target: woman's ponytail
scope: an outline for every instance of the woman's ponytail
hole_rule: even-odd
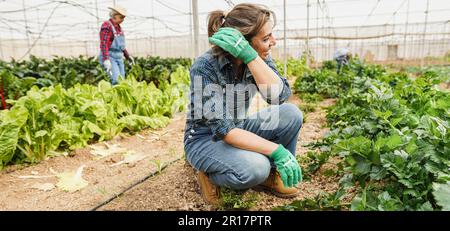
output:
[[[219,30],[222,26],[224,18],[224,11],[220,10],[217,10],[210,12],[208,16],[208,37],[210,37]]]
[[[273,11],[272,11],[266,6],[258,4],[242,3],[235,6],[229,12],[225,12],[221,10],[216,10],[209,13],[208,18],[208,37],[210,37],[215,33],[222,27],[229,27],[234,28],[240,31],[245,38],[251,43],[254,37],[263,27],[267,22],[272,21],[274,27],[276,23],[276,17]],[[224,50],[217,46],[213,46],[213,55],[220,55],[224,54]]]

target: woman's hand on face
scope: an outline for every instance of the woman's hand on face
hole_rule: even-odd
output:
[[[211,43],[223,49],[235,57],[241,60],[246,64],[258,57],[257,53],[251,46],[241,33],[241,32],[236,29],[229,27],[224,27],[219,29],[219,31],[212,35],[209,39]]]

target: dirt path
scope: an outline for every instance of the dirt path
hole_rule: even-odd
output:
[[[183,154],[182,139],[183,141],[182,131],[185,121],[184,113],[176,116],[166,128],[152,131],[143,131],[138,134],[131,136],[122,135],[106,143],[112,148],[117,147],[123,150],[114,154],[101,158],[94,156],[92,147],[106,148],[105,143],[100,143],[75,151],[68,157],[64,156],[52,158],[35,165],[20,169],[16,166],[9,167],[0,172],[0,210],[90,210],[102,203],[116,196],[129,187],[150,175],[155,174],[164,165],[172,162],[181,158]],[[40,185],[49,185],[54,187],[58,182],[58,177],[52,177],[52,170],[58,172],[74,171],[84,164],[85,166],[82,176],[88,182],[88,186],[78,191],[71,193],[55,188],[45,191],[34,188]],[[111,166],[120,162],[123,158],[124,151],[131,151],[143,158],[133,163]],[[20,176],[31,176],[33,179],[21,179]],[[106,153],[114,149],[107,149]]]
[[[206,205],[200,195],[194,171],[183,159],[183,132],[185,120],[184,114],[178,114],[171,122],[168,127],[158,130],[144,131],[132,136],[123,135],[106,143],[110,147],[116,145],[124,150],[133,152],[146,157],[133,163],[111,166],[120,162],[124,158],[122,153],[117,153],[101,158],[92,155],[94,147],[106,147],[104,142],[74,151],[69,157],[62,156],[49,159],[35,165],[21,168],[17,166],[9,167],[0,172],[0,210],[90,210],[98,207],[98,210],[213,210],[212,206]],[[301,194],[295,199],[281,199],[263,192],[256,192],[259,198],[256,206],[251,210],[270,210],[275,206],[283,205],[297,199],[316,196],[321,191],[334,191],[337,187],[336,178],[326,177],[320,171],[309,180],[300,184]],[[326,100],[318,104],[316,111],[308,113],[300,135],[297,155],[303,155],[309,150],[304,146],[321,138],[327,132],[324,108],[333,104],[334,100]],[[51,175],[55,172],[74,171],[84,164],[83,178],[89,182],[88,186],[76,192],[71,193],[55,188],[45,191],[34,188],[44,184],[56,186],[58,178]],[[253,102],[250,112],[255,112],[268,105],[258,96]],[[297,96],[292,96],[288,101],[297,105],[301,103]],[[32,176],[34,179],[22,179],[18,176]],[[164,169],[160,168],[165,165],[169,166]],[[47,178],[38,178],[43,176],[51,176]]]

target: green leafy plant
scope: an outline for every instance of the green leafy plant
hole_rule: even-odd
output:
[[[320,94],[316,93],[304,93],[300,94],[301,101],[302,100],[308,103],[316,103],[323,100],[323,98]]]
[[[448,195],[444,197],[445,188],[450,179],[450,112],[450,96],[448,92],[441,91],[435,86],[445,80],[436,71],[425,71],[412,80],[406,72],[391,72],[378,65],[369,65],[357,60],[352,60],[340,75],[326,68],[317,70],[308,75],[297,79],[294,87],[297,93],[321,94],[325,97],[338,97],[335,105],[327,109],[327,119],[331,130],[319,144],[328,151],[330,156],[339,156],[343,161],[343,174],[340,180],[341,190],[352,188],[357,190],[349,209],[356,210],[437,210],[443,208]],[[311,167],[315,167],[315,162],[311,160]]]
[[[2,150],[0,157],[0,167],[10,163],[37,163],[55,150],[71,150],[85,146],[90,142],[107,140],[112,138],[123,131],[136,131],[146,128],[158,128],[166,126],[169,122],[171,116],[176,112],[182,110],[187,103],[186,88],[189,83],[189,76],[186,68],[179,66],[170,76],[170,81],[165,81],[159,89],[153,83],[139,82],[132,73],[127,78],[114,87],[107,81],[100,81],[97,86],[86,84],[78,84],[73,87],[66,89],[60,85],[40,88],[33,86],[26,95],[16,100],[6,101],[12,106],[9,110],[1,111],[0,116],[0,146]]]
[[[294,77],[302,76],[310,72],[310,68],[306,65],[306,56],[303,56],[297,59],[295,58],[288,58],[287,63],[287,78],[296,76]],[[280,74],[284,74],[284,64],[285,63],[280,60],[276,60],[275,62],[277,69],[278,70]]]
[[[219,203],[219,208],[222,210],[247,210],[255,206],[259,198],[257,194],[253,192],[241,191],[236,191],[231,189],[225,188],[221,188],[220,194],[221,196]]]
[[[328,161],[330,157],[331,153],[326,151],[319,152],[313,151],[308,151],[305,156],[300,156],[299,155],[298,160],[303,166],[307,166],[302,168],[303,179],[307,180],[311,178],[313,174],[315,174],[320,168],[320,167]]]
[[[29,60],[20,61],[20,62],[13,60],[9,62],[0,61],[0,109],[5,109],[9,107],[5,101],[9,99],[15,100],[23,96],[34,86],[41,88],[59,85],[66,89],[70,88],[78,84],[98,84],[101,80],[109,81],[109,78],[96,57],[83,57],[73,58],[55,57],[51,60],[47,60],[31,56]],[[191,60],[187,58],[168,58],[152,57],[140,58],[135,58],[136,66],[127,63],[126,68],[128,73],[139,67],[140,71],[134,71],[133,76],[139,81],[153,82],[156,87],[166,82],[170,82],[172,73],[176,71],[180,66],[187,68],[191,65]]]
[[[316,111],[317,105],[318,104],[310,103],[301,103],[299,106],[300,109],[304,114]]]
[[[316,197],[312,198],[308,198],[301,200],[296,200],[288,205],[280,206],[273,208],[273,211],[310,211],[343,210],[347,210],[350,204],[342,203],[341,201],[345,194],[344,190],[339,190],[333,193],[319,193]]]

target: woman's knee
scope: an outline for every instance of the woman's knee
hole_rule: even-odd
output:
[[[285,103],[281,105],[280,106],[280,113],[281,119],[280,121],[286,126],[298,129],[302,126],[303,120],[303,114],[299,107],[291,103]]]
[[[267,157],[257,154],[261,156],[255,159],[247,165],[247,167],[238,171],[233,171],[229,172],[228,177],[229,175],[229,180],[226,185],[231,188],[237,190],[247,189],[253,187],[262,183],[266,180],[270,173],[271,167],[270,162]]]

